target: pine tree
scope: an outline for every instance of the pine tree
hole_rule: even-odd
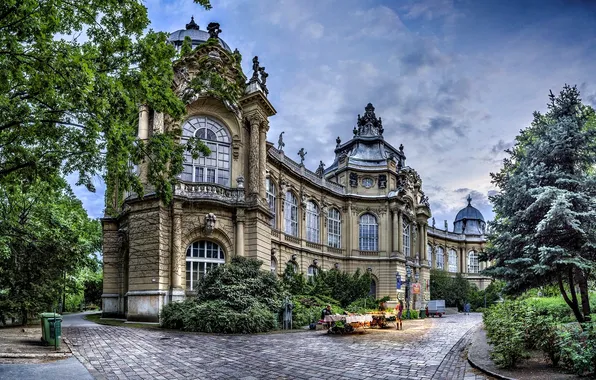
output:
[[[490,244],[485,258],[496,263],[484,273],[506,281],[505,292],[512,294],[518,294],[533,287],[557,283],[563,297],[579,322],[590,321],[588,280],[595,266],[596,224],[596,177],[594,171],[596,160],[596,117],[593,109],[582,104],[577,88],[565,85],[558,97],[550,93],[547,113],[543,115],[535,111],[533,123],[517,137],[515,146],[506,152],[510,154],[499,173],[491,174],[493,182],[501,191],[491,198],[496,215],[495,220],[491,224]],[[576,285],[579,289],[579,300],[576,291]]]
[[[192,52],[192,38],[191,40],[190,36],[185,36],[183,43],[180,50],[180,58],[182,58],[188,55]]]

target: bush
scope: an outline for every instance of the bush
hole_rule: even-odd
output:
[[[584,375],[593,374],[596,370],[596,325],[593,323],[586,323],[581,326],[576,323],[571,323],[565,326],[557,332],[561,348],[560,353],[562,366],[571,370],[579,375]]]
[[[160,321],[162,327],[180,329],[191,331],[226,333],[254,333],[268,331],[277,327],[277,314],[281,305],[280,299],[281,295],[279,281],[270,271],[260,271],[261,262],[255,259],[240,257],[234,257],[230,264],[222,265],[211,270],[197,285],[197,297],[180,302],[170,303],[162,309]]]
[[[525,325],[526,315],[530,309],[525,303],[517,301],[508,301],[495,305],[488,310],[483,315],[483,320],[489,341],[493,344],[494,348],[490,355],[494,362],[501,367],[514,367],[519,360],[527,357],[525,346]]]
[[[340,314],[344,312],[340,307],[337,301],[325,296],[319,297],[308,295],[298,295],[291,298],[294,306],[292,313],[292,320],[293,328],[300,328],[309,324],[317,321],[320,319],[322,310],[328,305],[331,305],[331,310],[333,314]]]

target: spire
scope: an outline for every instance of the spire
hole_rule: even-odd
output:
[[[354,128],[354,134],[357,136],[382,136],[384,131],[381,118],[377,118],[374,111],[375,110],[374,106],[369,102],[365,108],[365,112],[363,116],[358,115],[357,128]]]
[[[471,205],[472,198],[470,193],[467,198],[468,204],[468,206],[472,206]]]
[[[190,29],[199,30],[199,25],[195,23],[194,18],[194,16],[191,16],[191,20],[190,23],[186,24],[186,29],[188,30]]]

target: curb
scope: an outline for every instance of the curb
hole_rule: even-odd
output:
[[[504,376],[492,371],[487,369],[476,363],[471,359],[469,354],[469,350],[468,349],[467,359],[468,363],[474,368],[486,374],[498,379],[505,380],[517,380],[516,378],[512,378]],[[471,348],[473,345],[473,341],[470,346]]]
[[[54,358],[52,359],[60,358],[64,358],[71,357],[73,353],[68,353],[48,353],[44,354],[22,353],[0,353],[0,358],[5,358],[26,359],[39,359]]]
[[[107,378],[102,374],[89,363],[89,361],[75,350],[73,345],[67,337],[63,337],[64,342],[66,343],[71,351],[73,356],[83,365],[94,379],[99,380],[104,380]]]

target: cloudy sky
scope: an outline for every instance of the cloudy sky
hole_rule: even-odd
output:
[[[432,211],[438,227],[448,220],[451,228],[455,214],[466,204],[465,199],[471,192],[474,205],[490,220],[493,216],[487,197],[494,190],[488,173],[498,171],[505,156],[503,150],[511,146],[519,130],[529,125],[534,110],[545,111],[549,88],[558,93],[565,83],[578,85],[585,103],[596,105],[596,0],[553,0],[426,0],[422,1],[330,0],[212,0],[213,9],[206,12],[189,0],[146,0],[153,29],[172,32],[183,28],[192,15],[203,30],[210,21],[220,22],[222,32],[219,36],[242,53],[245,73],[251,71],[251,58],[256,54],[268,73],[269,99],[279,113],[270,119],[269,141],[276,142],[280,132],[285,131],[286,154],[297,159],[296,152],[303,146],[308,152],[306,165],[314,171],[321,159],[328,165],[332,163],[336,136],[347,142],[357,118],[369,101],[373,104],[385,127],[385,138],[394,146],[404,145],[408,165],[416,169],[423,179],[423,189],[430,198]],[[98,194],[90,194],[81,189],[76,191],[93,217],[102,216],[104,187],[99,184]]]

